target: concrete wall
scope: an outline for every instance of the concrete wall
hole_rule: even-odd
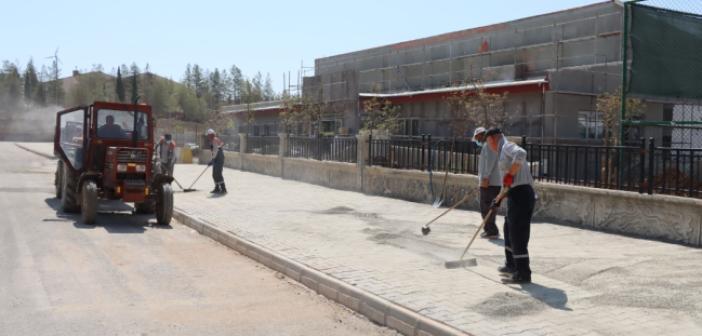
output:
[[[660,195],[649,195],[627,192],[580,187],[538,182],[535,186],[538,196],[534,217],[535,222],[546,221],[590,229],[673,242],[702,247],[702,200]],[[282,158],[278,156],[225,152],[226,167],[310,183],[333,188],[424,203],[429,203],[442,194],[443,173],[434,174],[431,180],[427,172],[366,166],[363,159],[357,164],[319,161],[293,158]],[[467,200],[461,208],[478,210],[477,176],[448,174],[444,205],[452,204],[467,196]],[[209,162],[209,151],[201,151],[201,163]],[[367,146],[359,146],[359,157],[364,157]]]
[[[335,162],[324,162],[312,160],[292,158],[283,158],[284,173],[283,178],[295,180],[337,189],[354,191],[358,191],[358,184],[357,180],[358,172],[357,166],[354,164]]]

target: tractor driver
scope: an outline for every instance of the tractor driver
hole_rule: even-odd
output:
[[[115,124],[114,116],[108,114],[105,119],[106,123],[102,126],[98,128],[98,137],[104,138],[121,139],[126,137],[126,135],[122,128],[117,124]]]

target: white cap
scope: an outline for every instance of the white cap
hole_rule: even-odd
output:
[[[213,129],[209,128],[211,129],[208,129],[206,133],[207,135],[216,134],[216,133]]]
[[[475,129],[473,133],[473,139],[475,139],[477,135],[484,133],[488,132],[487,131],[484,127],[479,127]]]

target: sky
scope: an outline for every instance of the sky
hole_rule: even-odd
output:
[[[32,56],[36,65],[51,64],[48,58],[58,49],[63,76],[69,75],[73,69],[88,70],[95,64],[101,64],[108,73],[119,65],[135,62],[142,70],[148,62],[152,72],[181,81],[187,63],[196,63],[207,69],[228,68],[234,63],[249,77],[258,72],[269,73],[277,92],[283,89],[283,73],[291,72],[294,79],[301,65],[313,66],[314,59],[438,34],[511,20],[594,3],[601,0],[495,0],[491,1],[459,0],[421,1],[417,0],[289,1],[220,1],[104,0],[24,1],[2,0],[3,15],[0,24],[0,60],[16,61],[23,68]]]

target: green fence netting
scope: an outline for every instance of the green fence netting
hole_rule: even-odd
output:
[[[645,1],[631,6],[629,38],[631,45],[631,56],[630,79],[627,86],[627,93],[648,96],[684,99],[702,99],[702,15],[670,9],[665,9],[647,5]]]

